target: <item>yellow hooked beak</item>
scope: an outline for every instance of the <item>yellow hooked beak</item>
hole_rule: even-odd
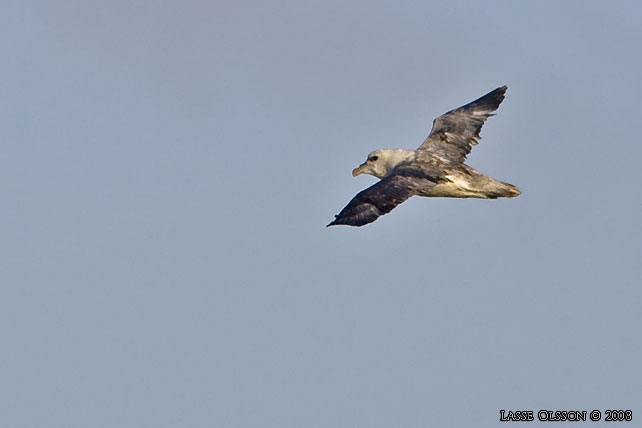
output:
[[[358,167],[354,169],[353,168],[352,175],[355,177],[360,174],[365,173],[364,168],[365,170],[366,166],[365,163]]]

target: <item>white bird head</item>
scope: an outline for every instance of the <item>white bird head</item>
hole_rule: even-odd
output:
[[[366,161],[352,171],[352,175],[355,176],[362,174],[369,174],[382,179],[400,163],[413,157],[414,155],[414,150],[398,149],[382,149],[380,150],[375,150],[369,154]]]

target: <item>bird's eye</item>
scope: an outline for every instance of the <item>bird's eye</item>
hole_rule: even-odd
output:
[[[373,156],[368,160],[372,161],[376,161],[378,160],[378,156]]]

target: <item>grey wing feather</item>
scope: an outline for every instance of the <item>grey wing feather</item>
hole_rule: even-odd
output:
[[[508,86],[502,86],[468,104],[448,112],[434,120],[431,132],[421,146],[417,149],[420,154],[428,154],[435,155],[445,162],[452,164],[463,163],[467,155],[480,138],[479,134],[484,123],[488,117],[492,116],[492,112],[496,110],[504,98]]]
[[[387,214],[404,201],[416,194],[418,189],[435,185],[436,180],[430,177],[427,172],[419,168],[413,168],[411,164],[397,166],[393,173],[372,186],[358,193],[328,226],[339,225],[362,226],[372,222],[382,215]]]

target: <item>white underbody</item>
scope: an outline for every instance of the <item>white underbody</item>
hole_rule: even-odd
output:
[[[480,173],[467,165],[463,164],[458,169],[449,171],[444,175],[445,180],[427,189],[419,194],[420,196],[433,197],[470,198],[493,199],[500,197],[513,197],[521,194],[516,187]]]
[[[418,196],[435,197],[447,197],[468,198],[472,197],[477,198],[488,198],[484,194],[480,192],[480,189],[475,190],[472,183],[461,178],[461,177],[450,175],[446,175],[444,178],[448,181],[437,184],[426,191],[427,192],[423,192]]]

